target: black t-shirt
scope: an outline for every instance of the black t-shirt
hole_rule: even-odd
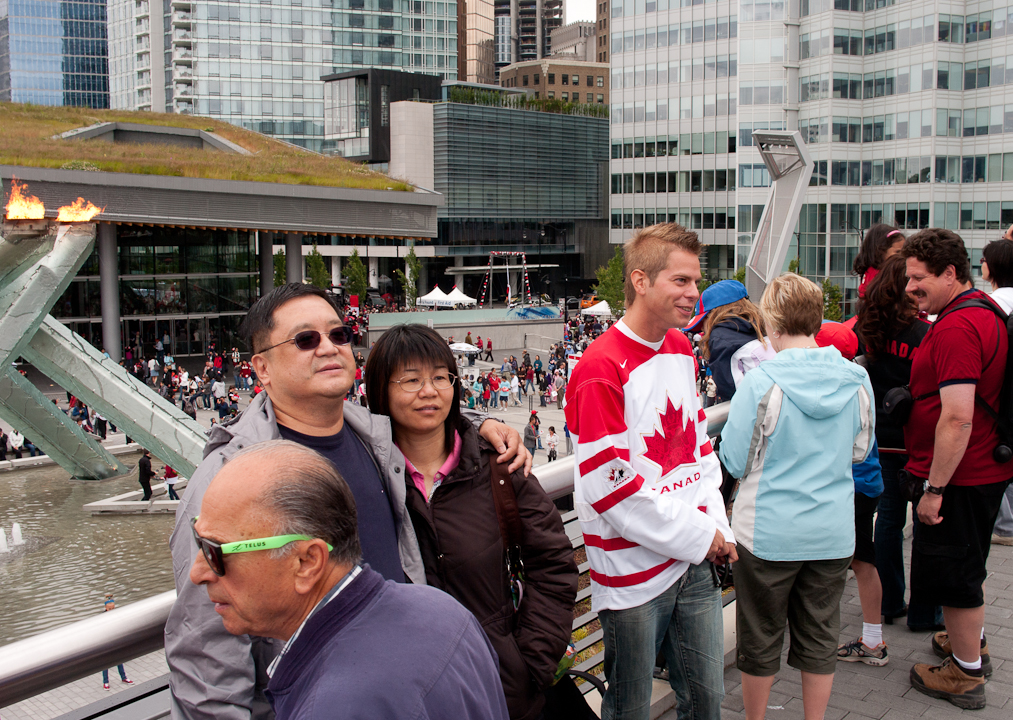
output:
[[[891,389],[910,384],[912,361],[921,343],[931,326],[928,322],[916,318],[909,326],[905,328],[894,338],[890,340],[886,352],[880,352],[869,358],[868,371],[876,400],[876,436],[880,449],[905,449],[903,426],[883,412],[882,402],[885,396]]]
[[[321,437],[309,436],[280,425],[279,430],[282,437],[320,452],[333,463],[352,491],[356,503],[359,536],[364,560],[386,579],[404,582],[405,578],[400,560],[395,519],[389,498],[372,457],[358,437],[345,424],[337,435]]]
[[[151,479],[154,474],[151,469],[151,462],[149,457],[143,454],[138,463],[139,473],[139,480],[143,482]]]

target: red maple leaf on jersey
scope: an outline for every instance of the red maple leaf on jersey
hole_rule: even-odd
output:
[[[687,418],[684,428],[683,407],[674,408],[670,398],[668,398],[665,414],[658,413],[662,432],[654,432],[650,437],[644,437],[646,448],[643,457],[661,466],[661,477],[665,476],[672,470],[684,464],[696,462],[697,435],[694,421]]]

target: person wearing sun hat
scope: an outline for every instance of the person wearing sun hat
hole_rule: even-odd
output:
[[[749,300],[745,285],[735,280],[725,280],[709,286],[702,292],[696,307],[696,314],[687,325],[686,330],[701,333],[700,349],[704,358],[708,361],[717,390],[715,402],[724,402],[730,400],[745,373],[763,361],[773,357],[774,353],[762,332],[763,322],[758,308]]]

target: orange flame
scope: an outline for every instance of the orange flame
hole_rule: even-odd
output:
[[[12,220],[17,219],[24,219],[35,220],[44,218],[45,209],[43,204],[38,198],[27,193],[23,184],[19,183],[12,177],[10,195],[6,210],[7,218]]]
[[[65,206],[59,208],[57,222],[88,222],[96,215],[104,211],[104,207],[102,208],[97,207],[90,202],[80,197],[72,204]]]

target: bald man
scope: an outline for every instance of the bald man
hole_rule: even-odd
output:
[[[193,584],[204,586],[228,633],[276,638],[286,644],[269,668],[267,694],[278,720],[427,717],[501,719],[508,717],[494,652],[476,619],[452,597],[432,588],[386,581],[361,560],[354,496],[331,462],[313,450],[288,440],[273,440],[244,448],[222,467],[205,492],[199,514],[192,524],[192,536],[200,551],[189,572]]]

